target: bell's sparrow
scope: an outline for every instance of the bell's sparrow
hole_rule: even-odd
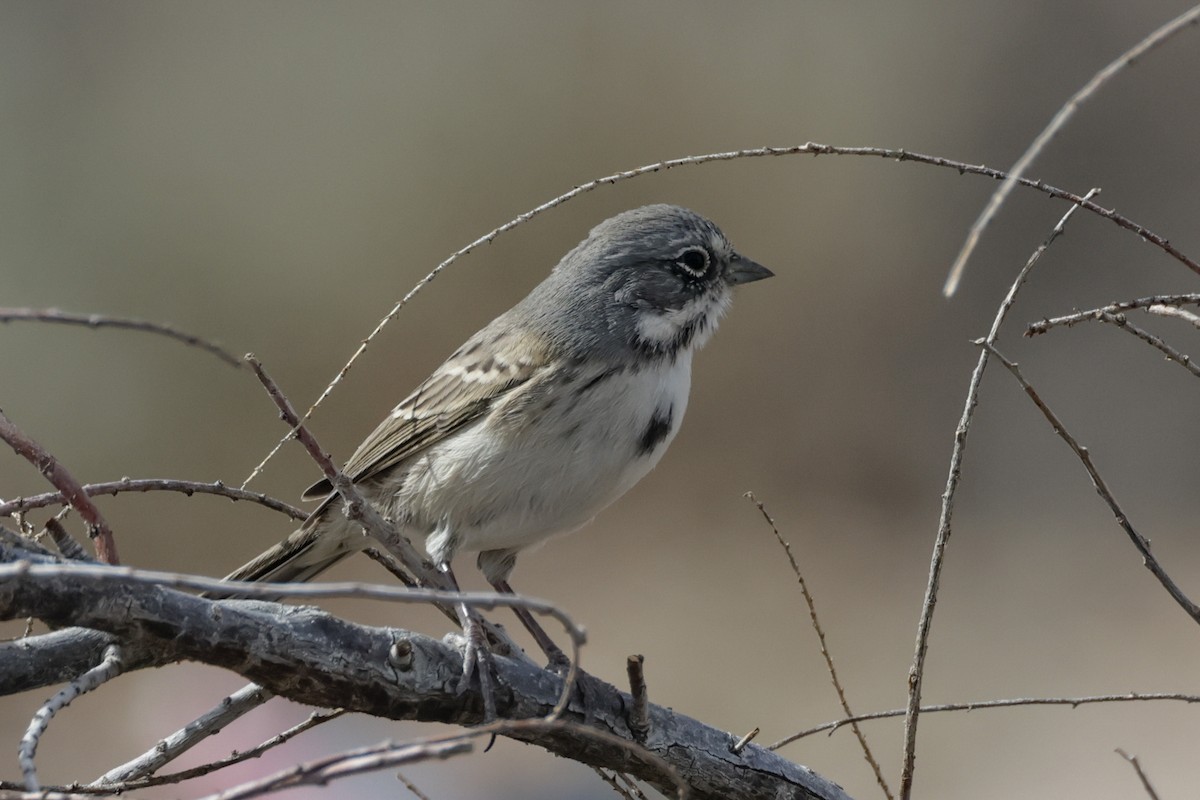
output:
[[[577,530],[654,468],[679,429],[688,401],[692,356],[707,340],[731,302],[732,286],[771,277],[771,271],[736,252],[715,224],[690,210],[670,205],[652,205],[622,213],[596,226],[526,298],[471,337],[387,416],[356,450],[343,469],[364,496],[407,535],[423,538],[431,559],[452,579],[449,562],[461,550],[478,552],[478,567],[499,591],[511,591],[507,582],[519,552],[556,534]],[[372,542],[343,513],[341,499],[323,479],[303,495],[321,501],[306,522],[287,539],[227,577],[238,580],[304,581]],[[482,630],[462,608],[469,641],[461,688],[466,689],[482,644]],[[553,660],[556,649],[539,629],[534,635]],[[486,664],[480,671],[481,682],[488,680]]]

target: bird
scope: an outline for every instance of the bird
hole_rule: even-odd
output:
[[[361,494],[405,535],[422,540],[431,559],[457,588],[450,563],[459,552],[476,552],[478,569],[498,591],[512,592],[508,579],[521,551],[582,527],[654,468],[678,432],[688,404],[693,356],[709,339],[732,302],[733,287],[773,276],[770,270],[736,251],[714,222],[680,205],[654,204],[626,211],[597,224],[526,297],[473,335],[386,416],[346,461],[343,470]],[[302,497],[321,501],[295,533],[226,577],[237,581],[305,581],[373,542],[344,512],[342,500],[328,480],[317,481]],[[494,717],[486,643],[474,612],[464,606],[458,612],[468,641],[458,692],[465,691],[478,670],[487,718]],[[563,656],[527,613],[518,614],[552,661]]]

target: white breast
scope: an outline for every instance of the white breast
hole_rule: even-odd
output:
[[[551,536],[577,529],[634,485],[657,464],[679,428],[686,409],[690,384],[691,352],[639,371],[623,370],[602,379],[586,390],[581,389],[604,370],[581,371],[575,380],[557,387],[547,403],[525,409],[519,425],[506,427],[487,417],[456,433],[415,460],[395,498],[397,510],[412,520],[414,528],[430,537],[426,545],[435,559],[461,549],[470,551],[527,547]]]

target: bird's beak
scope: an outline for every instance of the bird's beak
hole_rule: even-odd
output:
[[[726,282],[731,285],[736,285],[760,280],[775,276],[772,271],[752,260],[735,253],[725,274]]]

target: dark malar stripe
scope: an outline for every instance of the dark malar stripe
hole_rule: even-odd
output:
[[[673,418],[673,405],[664,412],[660,409],[655,412],[641,438],[639,445],[638,455],[647,455],[654,451],[666,438],[670,434]]]
[[[644,359],[667,358],[673,360],[680,351],[687,348],[698,333],[707,328],[710,323],[707,315],[700,315],[689,322],[677,332],[674,338],[668,342],[651,341],[636,335],[631,345],[635,352]]]

